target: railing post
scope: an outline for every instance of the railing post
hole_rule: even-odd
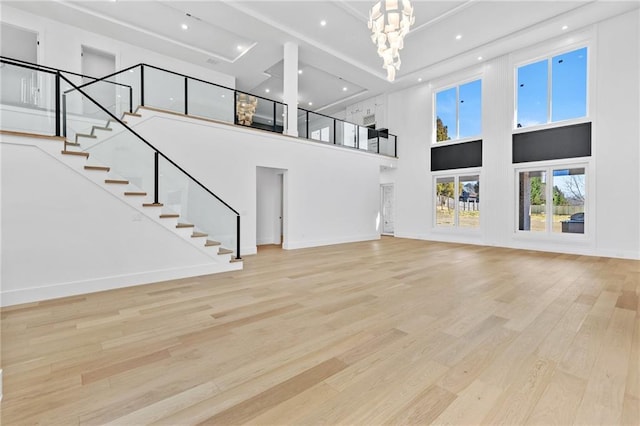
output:
[[[234,124],[238,124],[237,115],[237,97],[238,95],[236,90],[234,90],[233,93],[233,122]]]
[[[355,146],[356,144],[357,149],[360,149],[360,137],[359,139],[360,131],[360,126],[356,126],[355,129],[355,133],[354,137],[355,141]]]
[[[273,132],[276,132],[276,113],[277,115],[276,108],[276,103],[274,100],[273,105],[273,127],[272,125]]]
[[[309,111],[306,111],[306,139],[309,139]]]
[[[380,152],[380,132],[377,132],[377,154],[381,153]]]
[[[144,98],[144,64],[140,64],[140,85],[141,83],[140,90],[140,106],[144,106],[145,105]]]
[[[337,144],[336,131],[336,121],[337,120],[333,119],[333,139],[334,139],[333,143],[336,144]]]
[[[237,215],[237,220],[236,239],[236,259],[240,260],[241,259],[240,248],[240,215]]]
[[[61,136],[61,122],[60,99],[60,72],[57,70],[55,80],[55,117],[56,123],[55,128],[56,136]]]
[[[67,105],[67,101],[66,94],[63,94],[62,97],[62,135],[66,140],[67,132],[67,125],[66,120],[67,114],[66,110]]]
[[[394,136],[394,157],[397,157],[397,136]]]
[[[186,76],[184,79],[184,103],[185,101],[184,111],[185,115],[188,115],[188,79]]]
[[[133,90],[131,86],[129,86],[129,112],[132,113],[133,113],[133,102],[132,98],[133,94]]]
[[[159,203],[159,152],[155,150],[154,155],[154,203],[157,204]]]

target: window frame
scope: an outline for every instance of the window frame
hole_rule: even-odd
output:
[[[534,239],[572,241],[589,241],[593,235],[594,213],[591,207],[595,205],[594,196],[594,190],[591,163],[590,158],[573,158],[561,160],[551,160],[542,162],[514,164],[513,171],[514,184],[513,199],[514,212],[513,219],[513,229],[516,236]],[[542,171],[546,173],[547,179],[553,179],[553,170],[583,168],[585,179],[585,193],[584,212],[585,216],[584,233],[571,233],[553,232],[553,202],[547,202],[545,208],[546,219],[544,232],[539,232],[519,229],[519,182],[521,172]],[[553,185],[547,184],[545,190],[545,200],[553,200]]]
[[[483,75],[479,73],[464,79],[459,79],[454,83],[445,84],[435,87],[432,91],[432,139],[431,147],[474,141],[482,139],[484,125],[484,92]],[[457,135],[459,134],[460,122],[459,114],[460,110],[459,94],[460,86],[480,80],[480,92],[481,96],[480,103],[480,116],[481,128],[480,134],[473,136],[462,138],[453,139],[441,141],[437,141],[437,103],[436,101],[438,93],[446,91],[455,88],[456,90],[456,126],[455,130]]]
[[[525,58],[512,63],[513,81],[513,110],[512,133],[522,133],[550,128],[567,126],[591,121],[591,97],[593,92],[592,69],[595,62],[594,53],[594,49],[589,39],[585,39],[551,49],[546,50],[542,53],[528,56]],[[552,59],[557,56],[575,51],[586,47],[587,56],[586,65],[586,77],[585,116],[557,121],[551,121],[552,115],[552,81],[553,77],[552,72]],[[546,110],[547,122],[540,124],[524,127],[517,127],[518,123],[518,72],[519,68],[539,62],[544,60],[547,60],[547,101]]]
[[[432,225],[432,229],[437,232],[475,234],[479,234],[483,227],[483,216],[480,212],[480,219],[478,227],[461,227],[459,223],[459,212],[460,206],[456,201],[454,213],[454,222],[452,226],[445,226],[437,224],[437,217],[436,210],[439,204],[436,202],[438,178],[454,178],[454,199],[459,201],[459,179],[465,176],[474,175],[478,175],[478,181],[482,186],[482,172],[481,168],[473,167],[475,168],[456,169],[439,171],[431,173],[432,179],[432,207],[431,211],[433,216]]]

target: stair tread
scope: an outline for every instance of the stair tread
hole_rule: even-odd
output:
[[[161,203],[143,203],[143,207],[163,207],[163,204]]]
[[[122,117],[127,116],[142,117],[142,115],[137,113],[124,112]]]
[[[65,145],[68,146],[80,146],[80,144],[76,142],[66,141],[65,140]]]
[[[97,138],[97,136],[92,134],[76,133],[76,138],[79,137],[93,138]]]
[[[208,235],[208,234],[200,232],[193,232],[191,236],[193,238],[207,237]]]
[[[173,214],[162,214],[158,217],[163,218],[177,218],[181,215],[172,213]]]
[[[229,254],[233,253],[233,250],[231,250],[221,247],[220,249],[219,247],[218,254],[221,255],[225,254]]]
[[[112,129],[108,127],[97,126],[93,126],[93,129],[97,130],[112,131]]]
[[[217,246],[221,245],[221,243],[213,240],[207,240],[205,244],[205,247],[213,246]]]
[[[103,166],[85,165],[84,168],[86,170],[95,170],[106,171],[106,172],[110,171],[110,167]]]
[[[89,157],[89,152],[75,151],[62,150],[61,153],[65,155],[72,155],[79,156],[83,156],[87,158]]]
[[[191,228],[195,226],[195,225],[187,223],[178,223],[176,226],[176,228]]]
[[[105,183],[110,184],[129,184],[129,182],[128,180],[112,179],[105,179]]]
[[[230,263],[243,262],[243,260],[241,257],[240,259],[236,258],[231,258],[230,261]]]
[[[124,193],[125,196],[145,196],[148,194],[145,192],[141,192],[129,191]]]

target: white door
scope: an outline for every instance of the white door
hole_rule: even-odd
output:
[[[115,72],[115,55],[110,53],[101,51],[87,46],[82,46],[82,74],[92,77],[100,78]],[[85,93],[116,116],[120,113],[117,103],[116,92],[116,85],[104,82],[100,82],[82,89]],[[84,115],[98,118],[105,118],[108,116],[104,112],[92,102],[83,97],[83,111]],[[83,78],[83,84],[93,81],[93,79]]]
[[[381,184],[382,225],[382,234],[389,235],[394,235],[394,188],[393,184]]]
[[[6,104],[23,107],[45,106],[41,97],[41,87],[46,74],[37,72],[33,70],[3,63],[0,68],[2,100]],[[4,23],[0,23],[0,54],[5,57],[36,64],[37,63],[38,33],[30,30]]]

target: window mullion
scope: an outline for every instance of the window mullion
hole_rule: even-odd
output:
[[[460,139],[460,117],[459,113],[460,103],[460,94],[459,96],[460,90],[460,85],[456,86],[456,139]]]
[[[552,119],[552,108],[553,106],[551,97],[552,95],[552,87],[553,81],[552,70],[553,58],[549,58],[547,62],[548,64],[548,69],[547,76],[548,80],[547,89],[547,123],[551,123]]]

